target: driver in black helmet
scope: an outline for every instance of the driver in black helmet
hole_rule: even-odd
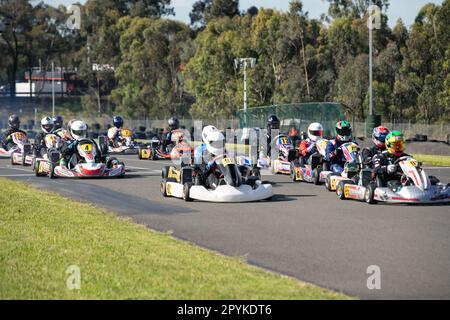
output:
[[[26,135],[26,133],[22,130],[20,130],[20,120],[18,116],[16,115],[11,115],[8,120],[8,127],[3,133],[0,137],[0,143],[2,147],[6,150],[8,150],[13,147],[14,144],[11,138],[12,133],[20,132]]]
[[[172,135],[173,131],[177,130],[180,128],[180,124],[178,119],[174,117],[173,117],[168,120],[168,132],[163,136],[162,147],[163,152],[166,152],[167,150],[167,146],[171,144],[172,142]]]
[[[57,135],[61,137],[62,138],[65,134],[65,130],[61,127],[63,127],[63,117],[59,115],[57,115],[52,118],[53,122],[53,131],[52,133]]]
[[[271,150],[272,139],[280,134],[280,121],[276,115],[272,115],[268,117],[267,128],[267,156],[269,157],[272,155],[270,154]]]

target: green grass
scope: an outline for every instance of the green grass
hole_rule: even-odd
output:
[[[248,265],[242,259],[226,257],[178,240],[168,234],[153,231],[88,204],[80,203],[55,194],[36,190],[21,183],[0,179],[0,200],[2,204],[0,211],[0,299],[348,299],[349,297]],[[81,271],[81,290],[69,290],[66,286],[66,270],[71,265],[77,265]]]
[[[426,165],[439,166],[450,166],[450,156],[442,156],[430,155],[426,155],[414,154],[414,158]]]

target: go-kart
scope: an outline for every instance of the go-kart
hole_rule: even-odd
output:
[[[31,149],[31,145],[28,140],[27,136],[21,132],[16,132],[11,134],[12,146],[7,150],[3,148],[0,148],[0,158],[11,158],[11,165],[31,165],[32,160],[30,156]]]
[[[62,143],[61,138],[59,135],[55,134],[51,133],[53,134],[47,134],[44,138],[45,149],[40,150],[38,155],[30,155],[31,161],[32,170],[36,172],[37,162],[39,160],[49,160],[48,156],[52,152],[59,151],[63,142]]]
[[[355,142],[350,142],[342,145],[335,151],[339,154],[342,154],[345,160],[344,169],[341,174],[331,171],[322,171],[319,178],[325,182],[325,188],[329,191],[335,191],[338,183],[343,180],[355,179],[362,168],[360,161],[359,151],[359,147]]]
[[[62,178],[119,178],[125,176],[125,167],[124,163],[120,162],[115,158],[102,155],[99,151],[94,141],[87,139],[81,139],[77,146],[77,154],[72,157],[74,159],[79,158],[75,161],[70,161],[67,167],[58,165],[62,155],[59,151],[52,149],[48,150],[48,156],[44,159],[36,159],[35,172],[36,176],[48,176],[51,178],[61,177]]]
[[[125,128],[121,128],[119,133],[118,142],[114,142],[110,140],[107,136],[99,136],[99,146],[104,153],[106,149],[109,154],[137,154],[139,149],[140,144],[137,143],[133,138],[133,134],[131,130]]]
[[[357,184],[352,180],[343,180],[338,183],[336,191],[337,195],[340,199],[352,199],[364,201],[370,204],[374,204],[378,202],[382,202],[404,204],[415,204],[450,203],[450,184],[446,185],[442,183],[434,176],[428,176],[421,166],[421,163],[409,156],[398,159],[395,163],[395,173],[399,176],[399,180],[387,182],[387,187],[377,187],[377,183],[371,180],[371,169],[365,169],[361,170],[360,177]]]
[[[168,144],[166,148],[163,148],[163,144],[162,140],[157,137],[155,137],[152,139],[150,144],[146,146],[142,146],[138,148],[138,158],[141,160],[147,159],[152,160],[168,160],[172,159],[175,160],[179,159],[184,155],[190,153],[192,157],[194,153],[193,148],[185,138],[185,133],[183,129],[173,130],[172,134],[171,143]]]
[[[301,164],[298,160],[294,160],[291,164],[290,173],[291,179],[295,182],[299,182],[301,181],[309,183],[313,183],[317,185],[325,181],[321,173],[323,169],[326,147],[328,140],[322,139],[316,143],[317,152],[311,156],[307,164]]]
[[[162,172],[161,192],[164,197],[175,197],[190,201],[196,200],[208,202],[235,203],[268,200],[274,195],[271,184],[263,184],[258,176],[251,176],[243,177],[234,159],[224,156],[220,156],[213,160],[216,166],[216,171],[210,173],[211,177],[204,177],[198,168],[191,166],[185,166],[180,168],[176,168],[172,166],[165,167]],[[212,184],[210,180],[216,181]]]
[[[258,167],[263,168],[270,168],[270,172],[273,174],[290,174],[291,170],[291,162],[296,158],[297,152],[292,143],[290,139],[287,135],[279,135],[274,138],[272,144],[275,143],[275,149],[271,152],[276,152],[277,154],[276,158],[272,160],[268,155],[258,158]]]

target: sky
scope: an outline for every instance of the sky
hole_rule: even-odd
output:
[[[421,7],[427,3],[431,2],[437,4],[442,4],[443,0],[391,0],[388,12],[389,24],[392,28],[399,17],[401,18],[408,27],[413,23],[416,16]],[[287,12],[290,0],[240,0],[240,10],[245,10],[252,6],[271,8],[275,8]],[[189,14],[193,4],[197,0],[172,0],[172,5],[175,9],[176,14],[175,19],[180,20],[186,23],[190,23]],[[328,9],[328,5],[326,1],[322,0],[302,0],[304,7],[304,11],[308,11],[311,18],[318,18],[322,13],[326,13]],[[55,6],[62,4],[68,6],[73,3],[77,2],[84,3],[86,0],[44,0],[45,2]]]

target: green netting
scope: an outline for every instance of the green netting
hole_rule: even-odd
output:
[[[345,119],[344,109],[340,103],[301,103],[300,104],[278,105],[248,108],[245,116],[244,110],[239,110],[237,114],[241,128],[246,127],[253,127],[266,128],[268,117],[273,114],[277,116],[281,122],[281,130],[287,131],[290,128],[294,128],[300,131],[306,131],[310,123],[315,122],[320,122],[324,127],[325,131],[332,132],[337,121]]]

